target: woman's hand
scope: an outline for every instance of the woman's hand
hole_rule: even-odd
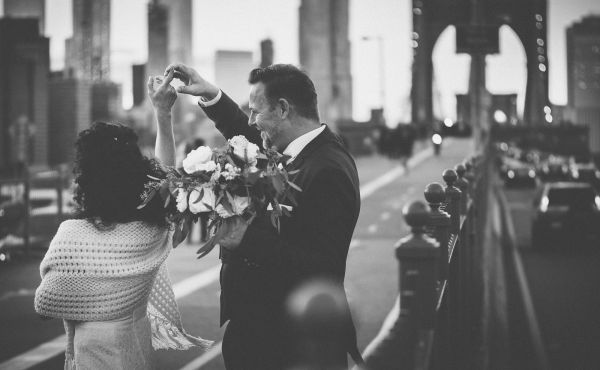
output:
[[[174,77],[174,72],[172,71],[163,79],[160,77],[149,77],[147,85],[149,97],[155,110],[157,123],[157,133],[155,145],[155,156],[164,166],[175,166],[175,146],[171,110],[177,97],[176,91],[170,84]]]
[[[174,72],[172,69],[168,75],[164,78],[158,76],[154,77],[150,76],[147,83],[148,95],[154,108],[157,112],[164,113],[170,112],[177,98],[177,92],[170,84],[174,77]]]
[[[178,87],[177,92],[190,95],[203,97],[208,100],[211,100],[217,96],[219,89],[214,85],[204,79],[197,71],[192,68],[180,63],[169,64],[164,74],[167,76],[174,72],[174,77],[182,81],[186,85]]]

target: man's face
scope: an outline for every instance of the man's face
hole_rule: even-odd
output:
[[[263,142],[264,149],[274,146],[281,151],[286,147],[285,139],[283,133],[285,125],[279,114],[277,107],[271,107],[267,99],[265,92],[265,87],[263,83],[259,82],[251,86],[249,105],[250,110],[249,125],[255,127],[260,131]]]

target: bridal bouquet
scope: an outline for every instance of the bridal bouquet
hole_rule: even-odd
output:
[[[198,250],[199,258],[209,253],[230,230],[233,217],[240,216],[249,221],[259,213],[269,210],[272,224],[279,230],[280,225],[279,218],[283,215],[290,216],[290,211],[286,206],[282,206],[280,202],[285,199],[295,206],[295,192],[302,190],[290,180],[289,175],[294,175],[297,171],[286,172],[282,164],[286,158],[274,149],[267,149],[264,153],[260,152],[259,147],[240,135],[229,139],[227,145],[222,148],[212,149],[207,146],[202,146],[190,152],[183,161],[183,167],[178,169],[168,169],[166,178],[162,179],[151,176],[141,197],[143,201],[138,208],[143,208],[157,195],[161,197],[166,208],[175,204],[176,209],[171,219],[176,227],[173,237],[173,245],[176,246],[184,240],[189,232],[193,222],[197,222],[201,214],[208,214],[209,219],[208,228],[212,237]]]

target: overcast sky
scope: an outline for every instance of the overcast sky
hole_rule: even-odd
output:
[[[392,122],[410,119],[410,73],[412,58],[410,34],[412,30],[411,0],[351,0],[350,37],[352,45],[352,68],[354,87],[354,119],[367,120],[370,108],[381,105],[380,87],[383,76],[386,116]],[[259,61],[259,41],[269,36],[275,43],[275,62],[298,63],[298,8],[301,0],[194,0],[194,65],[209,78],[213,76],[213,57],[216,49],[254,50],[257,63]],[[124,103],[127,108],[131,103],[130,64],[146,62],[147,54],[147,0],[112,0],[112,78],[124,85]],[[567,100],[566,82],[565,28],[588,14],[600,14],[600,0],[549,0],[548,46],[550,77],[550,100],[555,104],[565,104]],[[441,36],[434,51],[435,83],[434,109],[439,116],[456,116],[454,94],[467,92],[469,56],[454,54],[454,30],[450,27]],[[521,105],[525,87],[525,54],[515,34],[506,26],[501,31],[501,55],[488,56],[487,87],[493,93],[519,93]],[[51,40],[51,57],[53,70],[63,68],[64,39],[71,35],[71,0],[47,0],[47,33]],[[370,42],[362,40],[363,36],[379,36],[383,38],[384,72],[380,77],[379,43],[373,37]]]

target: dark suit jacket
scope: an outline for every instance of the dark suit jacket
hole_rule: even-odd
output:
[[[277,232],[266,215],[257,217],[248,228],[240,246],[233,252],[221,251],[223,263],[221,274],[221,325],[228,320],[254,320],[279,325],[285,325],[285,300],[294,289],[305,282],[319,278],[330,280],[343,291],[347,254],[360,209],[359,179],[354,161],[342,144],[340,139],[326,127],[323,132],[310,142],[288,167],[288,171],[299,169],[293,180],[302,190],[297,196],[298,205],[294,208],[290,217],[280,217],[281,231]],[[237,135],[244,135],[251,141],[262,147],[259,131],[248,125],[248,118],[228,96],[224,94],[218,103],[204,109],[208,116],[227,139]],[[346,327],[343,341],[347,343],[346,350],[356,357],[356,335],[346,300]],[[283,199],[282,204],[290,204]]]

